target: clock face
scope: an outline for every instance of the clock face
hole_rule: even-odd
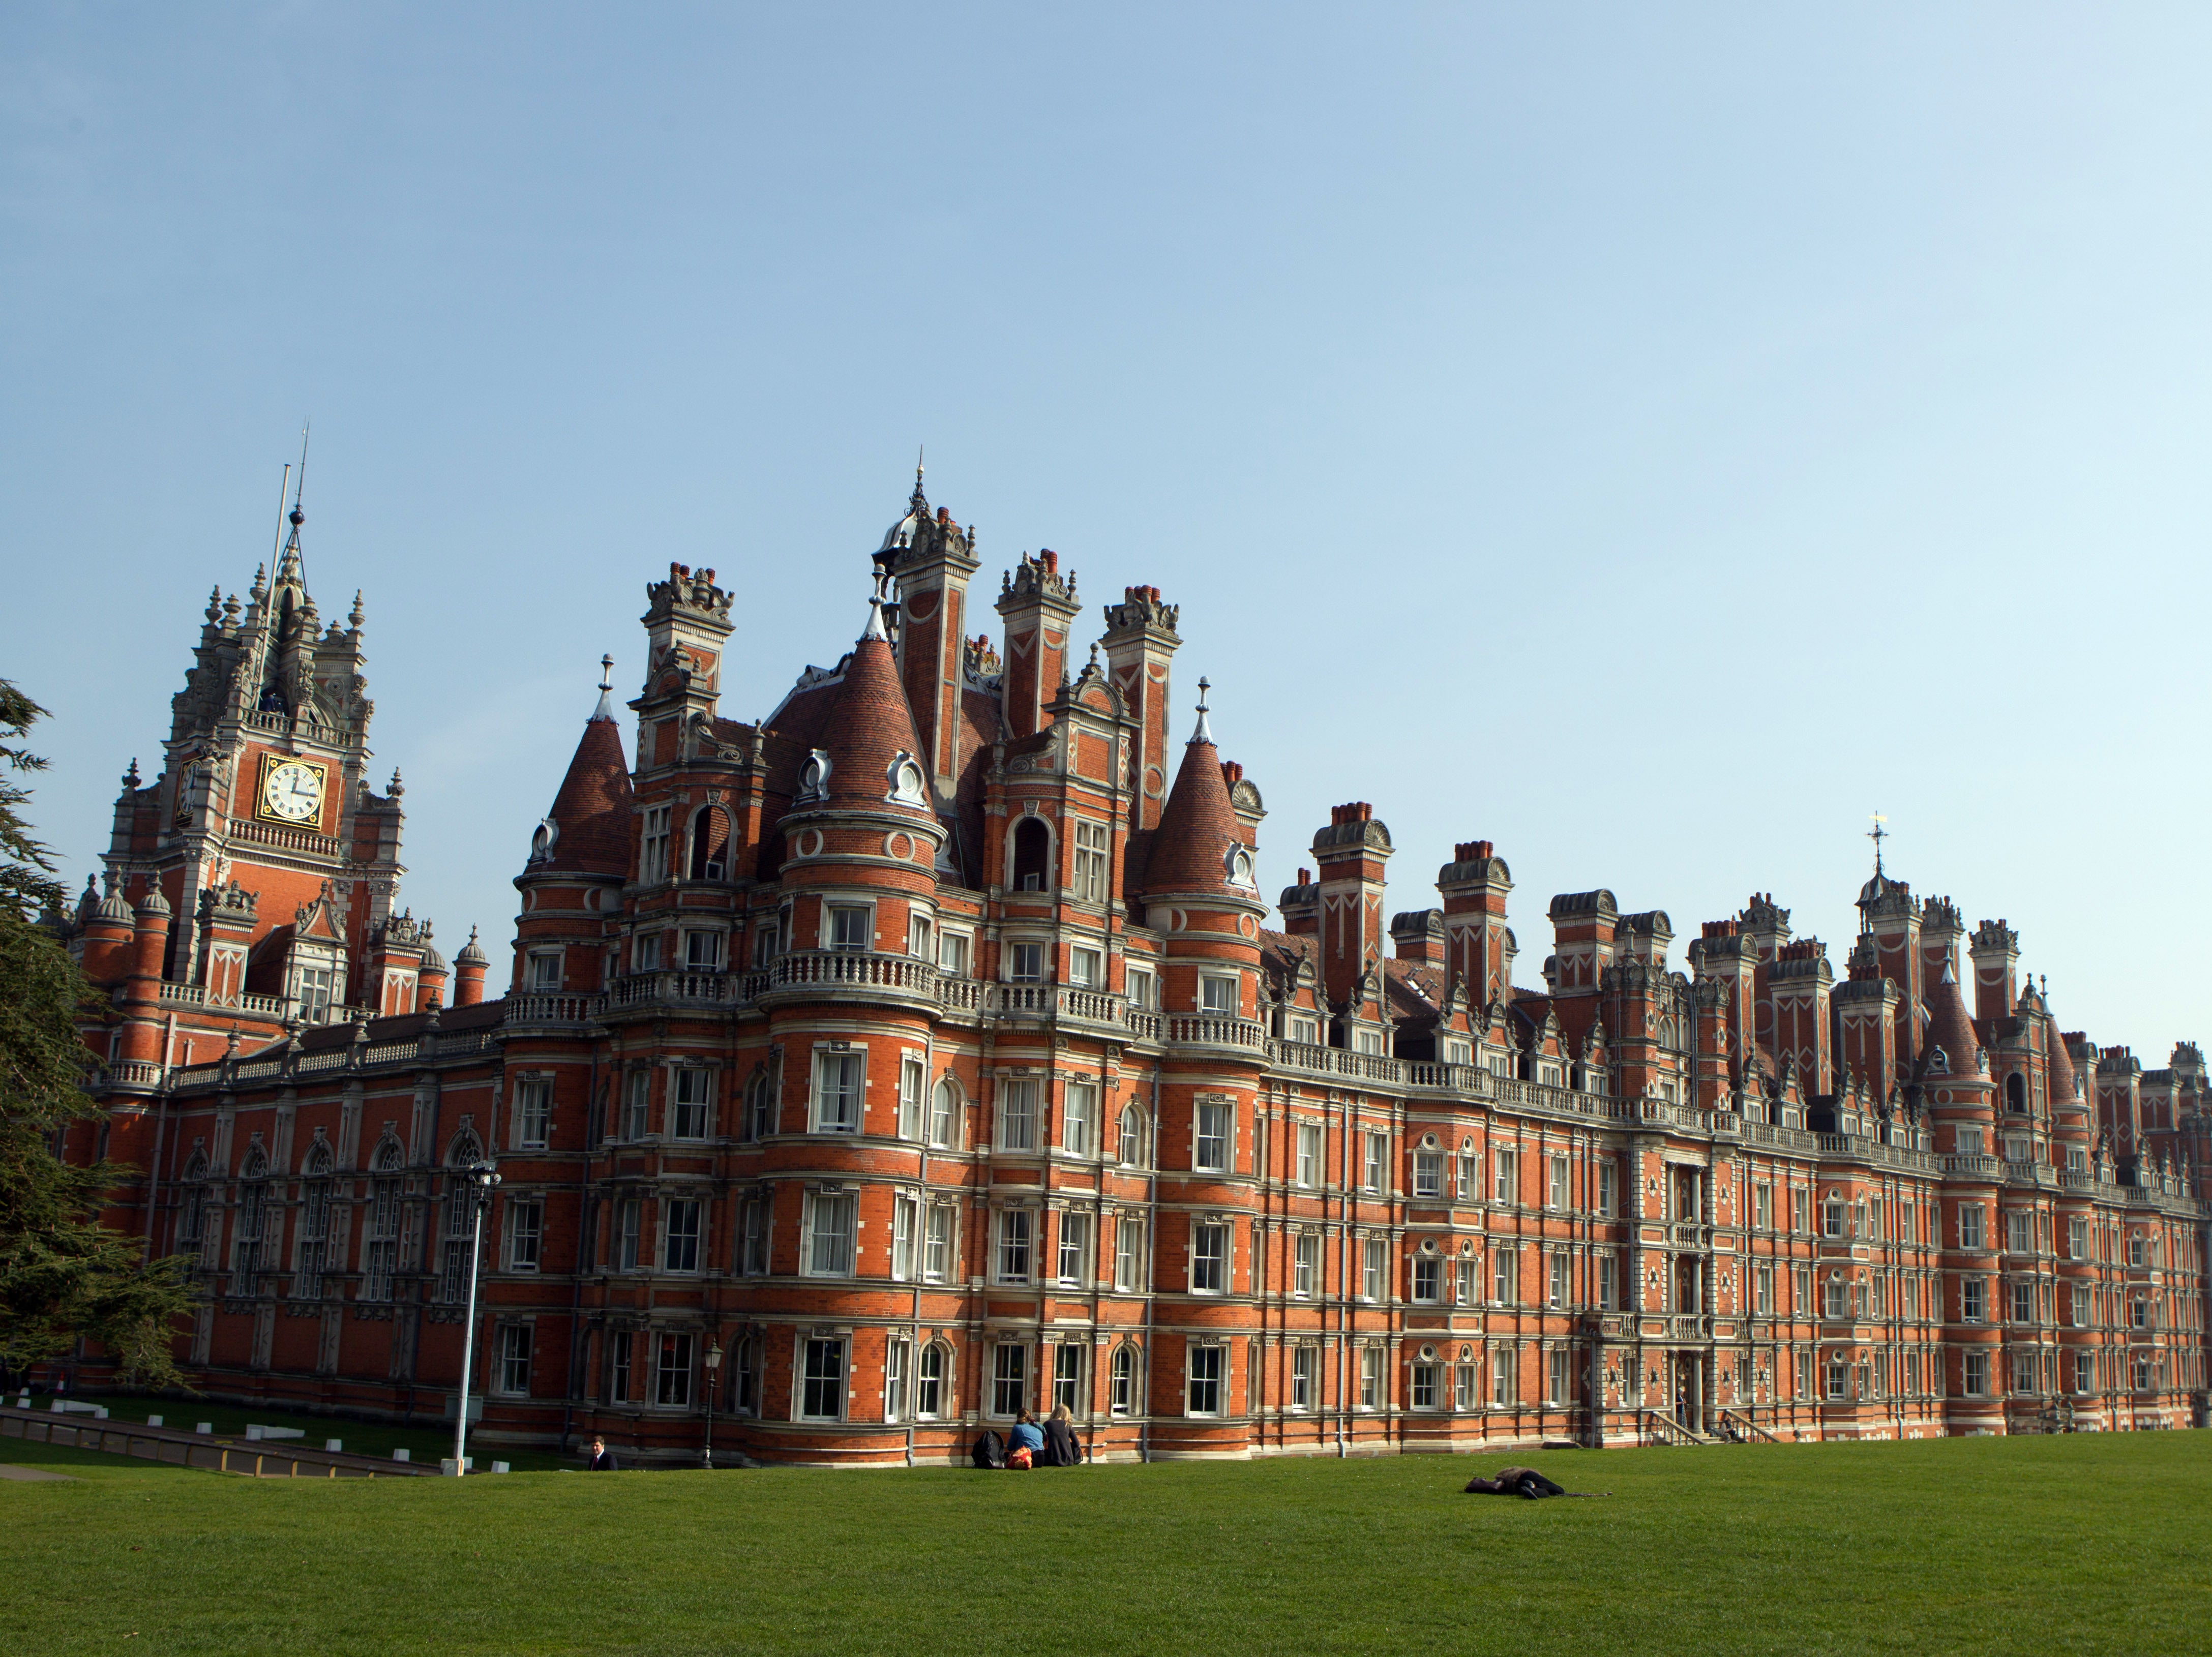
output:
[[[263,774],[259,812],[265,817],[289,823],[319,822],[322,811],[325,775],[321,768],[294,760],[269,764]]]

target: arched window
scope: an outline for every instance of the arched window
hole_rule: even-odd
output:
[[[207,1233],[206,1220],[210,1193],[207,1183],[208,1164],[204,1152],[196,1148],[181,1176],[184,1187],[181,1198],[175,1242],[178,1252],[195,1256],[201,1266],[207,1264],[204,1251],[213,1245],[214,1238]]]
[[[1015,825],[1012,839],[1013,859],[1012,889],[1017,891],[1042,891],[1052,889],[1052,835],[1043,819],[1026,816]]]
[[[305,1179],[297,1235],[297,1261],[292,1284],[295,1298],[311,1300],[322,1298],[327,1261],[327,1244],[331,1218],[332,1156],[327,1143],[318,1138],[308,1151],[302,1170]]]
[[[380,1302],[392,1300],[400,1224],[400,1173],[404,1157],[398,1141],[387,1133],[380,1142],[372,1158],[372,1177],[368,1211],[363,1235],[360,1301]]]
[[[1115,1350],[1110,1364],[1109,1411],[1114,1416],[1125,1416],[1136,1412],[1136,1353],[1133,1347],[1126,1344]]]
[[[950,1077],[939,1081],[933,1091],[927,1139],[932,1145],[949,1147],[957,1145],[961,1110],[961,1096],[958,1089]]]
[[[258,1144],[250,1150],[241,1170],[237,1221],[235,1224],[231,1294],[248,1296],[258,1291],[258,1276],[263,1266],[264,1232],[267,1223],[268,1159]]]
[[[2016,1071],[2007,1077],[2005,1084],[2007,1108],[2009,1112],[2022,1113],[2027,1109],[2026,1081],[2022,1074]]]
[[[769,1137],[776,1131],[775,1089],[770,1071],[764,1065],[753,1075],[747,1086],[745,1118],[747,1138],[757,1140]]]
[[[921,1419],[941,1418],[951,1413],[951,1394],[948,1379],[952,1371],[950,1350],[942,1342],[932,1341],[923,1344],[919,1356],[915,1389],[915,1415]]]
[[[722,880],[728,877],[730,844],[729,817],[720,808],[710,804],[701,809],[693,816],[690,834],[690,878],[696,880]]]
[[[1118,1160],[1124,1166],[1135,1167],[1143,1165],[1144,1155],[1141,1117],[1136,1106],[1131,1103],[1121,1114],[1117,1135],[1116,1148]]]
[[[438,1298],[441,1303],[459,1304],[465,1299],[473,1265],[474,1213],[471,1184],[459,1173],[483,1161],[482,1147],[471,1131],[464,1128],[452,1142],[443,1208],[443,1238],[440,1262]]]

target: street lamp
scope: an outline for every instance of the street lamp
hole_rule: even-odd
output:
[[[706,1411],[704,1469],[712,1471],[712,1424],[716,1386],[724,1355],[722,1347],[711,1338],[703,1360],[707,1374],[705,1407]]]
[[[465,1325],[465,1344],[461,1366],[453,1456],[454,1475],[464,1476],[466,1469],[465,1450],[470,1380],[472,1367],[478,1272],[484,1213],[489,1204],[491,1192],[501,1182],[493,1163],[480,1162],[457,1170],[451,1177],[462,1181],[472,1213],[472,1230]]]

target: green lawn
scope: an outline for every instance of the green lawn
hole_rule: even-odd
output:
[[[544,1473],[465,1480],[256,1481],[0,1442],[0,1457],[81,1475],[73,1484],[0,1483],[0,1532],[9,1564],[0,1605],[0,1651],[182,1652],[1222,1651],[1888,1652],[2191,1651],[2212,1632],[2212,1433],[1543,1454],[1528,1459],[1572,1489],[1611,1490],[1610,1500],[1530,1502],[1458,1494],[1467,1477],[1504,1457],[1087,1467],[1020,1474],[960,1471]]]

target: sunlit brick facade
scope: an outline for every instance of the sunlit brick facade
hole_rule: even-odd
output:
[[[646,1460],[696,1460],[704,1441],[763,1460],[944,1461],[1018,1407],[1067,1403],[1105,1457],[1248,1456],[1764,1434],[1796,1439],[2191,1425],[2203,1411],[2207,1078],[2193,1045],[2157,1073],[2058,1028],[2009,931],[1875,871],[1842,976],[1768,896],[1699,930],[1674,968],[1671,920],[1595,890],[1553,898],[1541,989],[1516,986],[1507,863],[1486,841],[1457,847],[1427,907],[1389,910],[1389,831],[1365,804],[1339,807],[1273,911],[1256,883],[1261,792],[1217,751],[1202,697],[1170,702],[1180,616],[1154,587],[1127,587],[1086,657],[1074,576],[1045,551],[1003,577],[995,646],[968,614],[975,544],[917,485],[883,545],[861,638],[756,726],[723,717],[717,695],[740,593],[680,566],[648,586],[647,675],[625,728],[604,694],[542,822],[508,823],[523,860],[509,991],[488,1002],[474,943],[448,968],[396,896],[401,790],[368,791],[361,623],[320,630],[295,544],[246,606],[212,602],[160,776],[119,801],[107,886],[58,926],[116,1008],[95,1027],[106,1123],[78,1140],[144,1168],[111,1217],[201,1260],[209,1307],[183,1350],[205,1389],[305,1407],[438,1417],[458,1378],[468,1224],[447,1170],[488,1154],[503,1174],[482,1266],[483,1440],[568,1444],[595,1430]]]

